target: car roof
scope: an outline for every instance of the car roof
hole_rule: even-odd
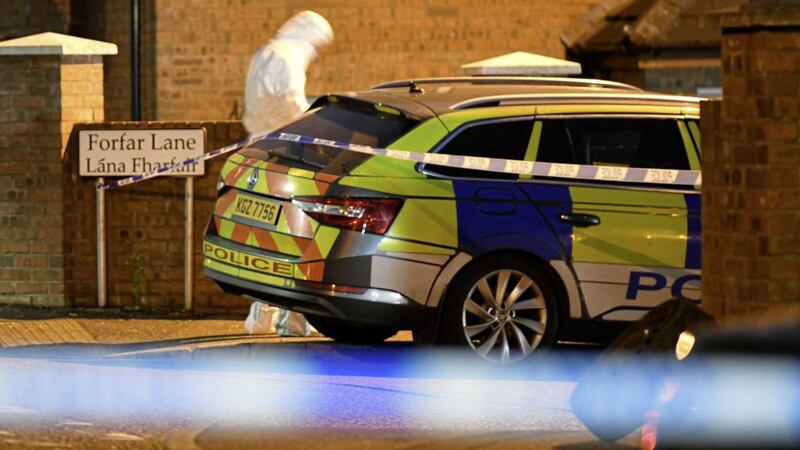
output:
[[[633,86],[609,81],[575,78],[535,77],[460,77],[456,78],[432,78],[412,80],[399,80],[374,86],[368,90],[335,95],[393,107],[421,119],[463,109],[514,105],[563,104],[611,105],[615,104],[690,107],[696,109],[701,98],[670,95],[643,91]]]

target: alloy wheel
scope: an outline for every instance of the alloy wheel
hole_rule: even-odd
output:
[[[532,278],[524,273],[509,269],[502,269],[483,275],[471,288],[462,306],[462,324],[464,335],[471,348],[480,356],[492,362],[509,363],[525,358],[540,344],[547,325],[547,306],[542,290]]]

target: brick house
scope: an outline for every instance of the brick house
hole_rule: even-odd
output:
[[[596,9],[580,26],[566,33],[561,37],[571,59],[582,62],[585,76],[626,82],[655,91],[689,95],[716,96],[721,95],[720,33],[721,21],[726,14],[736,13],[747,0],[617,0],[603,3],[603,7]]]
[[[720,88],[720,21],[724,14],[735,12],[747,0],[566,0],[562,2],[497,0],[489,8],[480,0],[454,0],[435,2],[422,0],[278,1],[173,1],[141,0],[142,119],[150,120],[213,120],[236,119],[241,115],[244,79],[250,55],[270,38],[284,20],[303,8],[313,8],[327,17],[335,28],[336,40],[309,69],[308,94],[361,88],[390,79],[458,74],[462,64],[519,50],[582,62],[585,76],[628,82],[652,90],[672,93],[714,95]],[[118,44],[119,55],[105,62],[106,120],[130,119],[131,87],[131,2],[126,0],[9,0],[11,4],[0,19],[0,40],[43,31],[54,31]]]

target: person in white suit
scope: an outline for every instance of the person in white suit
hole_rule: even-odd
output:
[[[305,93],[306,71],[309,65],[317,56],[317,49],[333,41],[333,29],[324,17],[312,11],[301,11],[284,23],[273,38],[256,52],[251,59],[246,80],[243,125],[251,135],[272,131],[302,114],[309,106]],[[271,331],[273,322],[278,334],[285,336],[310,335],[310,327],[302,315],[254,302],[244,326],[249,333]]]

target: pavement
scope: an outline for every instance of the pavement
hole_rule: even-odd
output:
[[[312,342],[331,342],[319,333],[308,337],[281,337],[274,333],[249,335],[244,331],[244,316],[233,315],[165,312],[166,313],[146,312],[109,308],[105,309],[91,308],[39,308],[10,305],[0,305],[0,347],[8,349],[18,347],[75,344],[110,345],[157,344],[202,341],[232,344],[244,342],[273,343]],[[392,342],[410,342],[412,338],[410,332],[401,332],[387,341]]]
[[[635,432],[620,443],[600,443],[569,410],[569,397],[579,374],[595,353],[579,348],[559,353],[558,359],[542,358],[502,368],[477,362],[473,355],[414,346],[406,331],[377,346],[344,345],[320,336],[290,338],[269,334],[249,336],[243,330],[244,317],[207,314],[157,314],[111,309],[40,309],[16,306],[0,306],[0,448],[47,448],[238,449],[261,448],[535,448],[581,449],[586,448],[637,448],[638,438]]]

